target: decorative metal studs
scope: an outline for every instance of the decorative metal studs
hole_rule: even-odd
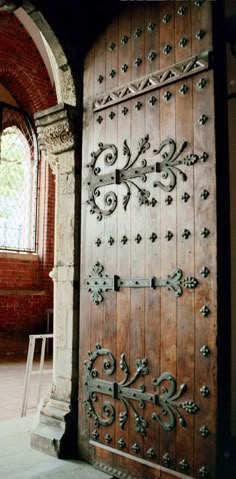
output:
[[[110,50],[108,51],[113,51],[115,49],[116,45],[114,42],[111,42],[108,49]]]
[[[149,51],[148,58],[149,61],[154,61],[157,55],[155,51],[153,49],[150,53]]]
[[[154,22],[150,22],[147,27],[147,29],[149,32],[153,32],[154,29],[156,25]]]
[[[101,74],[100,74],[97,79],[97,82],[101,84],[104,78]]]
[[[194,6],[201,7],[205,0],[195,0],[194,4],[196,5]]]
[[[112,436],[111,438],[110,434],[107,433],[105,436],[105,442],[108,443],[112,442]]]
[[[168,195],[165,199],[165,203],[168,205],[170,205],[171,204],[173,200],[172,196]]]
[[[204,227],[201,231],[201,235],[203,238],[207,238],[209,236],[210,232],[208,228]]]
[[[127,243],[128,239],[125,235],[124,235],[121,240],[121,242],[125,245]]]
[[[127,35],[124,35],[121,40],[121,44],[124,45],[128,42],[129,38]]]
[[[202,479],[207,478],[209,477],[209,473],[208,469],[204,466],[202,466],[199,470],[199,477]],[[195,3],[196,5],[196,2]]]
[[[116,73],[116,72],[113,68],[109,74],[110,78],[114,79],[113,78],[115,77]]]
[[[190,467],[190,466],[186,460],[184,459],[183,459],[179,462],[179,466],[181,470],[185,472],[189,471]]]
[[[112,120],[115,116],[115,114],[112,110],[109,115],[109,118]]]
[[[185,95],[188,91],[189,89],[187,85],[185,84],[181,85],[181,86],[179,90],[179,93],[183,95]]]
[[[125,116],[128,112],[128,108],[127,107],[123,107],[122,112],[123,115]]]
[[[138,110],[140,110],[142,108],[142,104],[139,100],[135,105],[135,109]]]
[[[181,5],[178,10],[177,12],[179,16],[180,14],[180,16],[184,15],[187,10],[187,9],[188,8],[183,5]]]
[[[210,350],[208,346],[206,345],[205,345],[201,347],[200,351],[203,357],[205,357],[209,356],[210,352]]]
[[[135,38],[139,38],[141,35],[142,34],[142,30],[139,28],[137,28],[133,34],[133,35]]]
[[[186,192],[182,195],[181,199],[186,203],[190,197],[190,195]]]
[[[100,115],[99,115],[96,120],[100,125],[103,120],[102,116]]]
[[[99,238],[98,237],[95,243],[97,246],[98,248],[101,244],[101,239]]]
[[[189,230],[185,229],[184,230],[182,234],[182,238],[184,239],[188,239],[190,235],[191,234]]]
[[[163,53],[166,55],[168,55],[170,52],[172,48],[171,45],[167,44],[166,44],[163,49]]]
[[[200,197],[205,200],[208,198],[209,194],[209,192],[205,189],[203,189],[200,194]]]
[[[126,73],[128,69],[128,65],[125,63],[124,65],[123,63],[121,70],[125,73]]]
[[[207,266],[205,266],[200,270],[200,274],[205,278],[207,278],[207,277],[210,273],[210,271]]]
[[[137,243],[138,244],[141,242],[142,238],[140,234],[137,234],[136,238],[135,239],[135,240]]]
[[[133,443],[131,447],[135,453],[138,454],[140,451],[140,446],[136,443],[134,443],[134,445]]]
[[[157,200],[153,197],[149,203],[150,206],[155,207],[156,203],[157,205]]]
[[[205,31],[201,29],[196,33],[195,37],[196,39],[201,40],[203,39],[205,35]]]
[[[162,458],[163,459],[163,463],[168,467],[171,465],[172,461],[172,460],[168,453],[165,453]]]
[[[203,89],[206,85],[207,84],[207,80],[205,78],[201,78],[198,82],[197,84],[197,88],[199,89]]]
[[[124,442],[123,438],[120,438],[118,441],[118,445],[120,449],[124,449],[126,446],[125,442]]]
[[[200,388],[200,392],[202,396],[206,398],[207,397],[208,397],[210,393],[210,388],[209,390],[208,386],[204,385]]]
[[[114,238],[110,237],[108,241],[108,245],[109,243],[111,247],[113,245],[115,241]]]
[[[185,37],[182,37],[179,42],[180,43],[178,43],[181,48],[183,48],[187,45],[188,41],[189,40]]]
[[[163,97],[166,101],[169,101],[172,95],[173,94],[169,91],[165,91],[167,92],[164,92]]]
[[[148,103],[152,106],[154,106],[157,101],[157,98],[155,96],[151,96],[148,101]]]
[[[202,114],[198,120],[198,123],[202,125],[205,125],[208,119],[208,116],[204,114],[203,115]]]
[[[209,436],[210,432],[207,426],[203,425],[199,430],[200,433],[202,437],[207,438],[205,437]]]
[[[153,459],[155,456],[155,452],[153,448],[149,448],[147,452],[148,457],[151,459]]]
[[[98,431],[95,429],[92,433],[92,435],[95,440],[98,439],[99,435]]]
[[[149,238],[153,244],[156,240],[157,238],[157,237],[156,233],[153,232]]]
[[[166,24],[170,21],[171,17],[171,15],[167,13],[167,14],[164,15],[162,19],[162,21],[165,25]]]
[[[208,153],[207,152],[203,152],[201,156],[200,154],[199,160],[202,162],[206,162],[209,157]]]
[[[137,68],[138,67],[141,65],[142,61],[143,60],[139,57],[138,56],[135,60],[134,64]]]
[[[168,231],[165,236],[165,237],[169,242],[173,237],[173,233],[170,231]]]
[[[204,304],[200,310],[200,313],[205,317],[207,317],[210,313],[210,309],[205,305]]]

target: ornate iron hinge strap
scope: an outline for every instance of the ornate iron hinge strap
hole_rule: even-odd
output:
[[[138,79],[118,87],[108,92],[98,95],[94,102],[93,111],[98,111],[142,94],[144,94],[149,91],[155,90],[163,87],[163,85],[172,83],[191,75],[196,74],[209,68],[211,52],[207,51],[200,54],[200,55],[191,57],[169,66]]]
[[[171,431],[176,428],[176,416],[181,426],[186,427],[187,423],[180,411],[181,409],[190,414],[195,414],[200,409],[193,401],[188,399],[182,400],[180,399],[187,390],[187,384],[182,384],[177,392],[177,384],[175,379],[170,373],[165,372],[158,377],[153,379],[154,393],[147,392],[144,384],[141,384],[138,389],[132,387],[138,378],[148,375],[149,371],[147,364],[147,359],[138,359],[136,362],[136,371],[131,378],[130,373],[125,357],[124,352],[121,356],[120,363],[120,367],[124,374],[124,379],[120,382],[111,382],[99,378],[98,370],[94,368],[94,364],[98,357],[104,357],[103,366],[103,373],[109,376],[115,372],[116,368],[116,361],[111,351],[103,348],[97,344],[95,352],[89,352],[90,359],[85,361],[86,371],[86,375],[84,379],[84,385],[87,396],[85,403],[88,408],[88,416],[94,418],[95,422],[95,427],[112,425],[116,417],[114,405],[109,401],[103,401],[101,416],[97,411],[94,404],[98,398],[98,394],[109,396],[121,402],[125,410],[119,413],[119,422],[121,429],[123,429],[129,417],[129,409],[133,412],[135,420],[135,430],[146,436],[146,430],[149,424],[144,417],[140,415],[134,402],[138,402],[138,406],[141,410],[145,408],[146,403],[152,403],[157,410],[152,413],[152,420],[157,420],[164,430]],[[160,388],[160,395],[155,391]]]
[[[165,287],[173,294],[177,297],[182,296],[182,288],[193,289],[197,287],[199,283],[197,279],[191,276],[183,277],[183,271],[179,268],[175,269],[166,279],[159,279],[154,276],[146,279],[144,278],[135,279],[121,278],[117,275],[110,277],[103,272],[104,268],[98,261],[92,268],[92,274],[87,277],[84,281],[84,286],[90,293],[92,301],[97,305],[103,301],[103,293],[110,291],[108,290],[118,291],[122,288],[148,288]]]
[[[107,192],[104,196],[105,209],[98,205],[97,200],[101,193],[100,189],[113,184],[118,185],[123,184],[126,188],[126,193],[123,197],[123,205],[125,211],[131,196],[131,187],[136,188],[138,195],[138,202],[140,206],[145,204],[150,206],[156,204],[155,198],[150,199],[150,192],[144,188],[140,187],[134,180],[139,178],[144,183],[147,179],[147,175],[153,173],[161,174],[163,181],[157,180],[153,182],[153,187],[159,187],[166,192],[170,192],[175,188],[177,179],[177,173],[181,175],[183,181],[187,181],[187,176],[179,167],[179,165],[192,166],[202,158],[194,154],[188,154],[184,158],[180,158],[188,143],[185,140],[178,149],[175,141],[170,138],[165,139],[158,148],[152,151],[152,156],[161,155],[161,160],[148,166],[146,158],[141,159],[141,166],[137,166],[138,159],[150,148],[149,135],[147,135],[139,141],[137,153],[133,160],[131,152],[126,140],[123,142],[123,153],[127,158],[125,165],[122,169],[116,169],[112,172],[107,174],[100,174],[101,168],[96,165],[102,154],[104,153],[104,160],[105,166],[111,166],[116,163],[118,156],[118,152],[117,147],[113,144],[107,144],[99,143],[99,147],[97,151],[91,153],[92,160],[87,166],[89,169],[89,174],[86,180],[86,185],[88,189],[88,198],[87,203],[91,206],[90,213],[92,214],[96,213],[99,221],[102,217],[111,215],[117,207],[117,194],[113,191]]]

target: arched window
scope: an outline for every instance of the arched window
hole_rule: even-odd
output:
[[[20,110],[12,106],[1,102],[0,105],[0,249],[22,251],[35,251],[36,235],[36,210],[37,188],[38,154],[36,138],[28,116]]]

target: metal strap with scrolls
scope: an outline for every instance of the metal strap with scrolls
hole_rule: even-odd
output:
[[[154,289],[158,287],[165,287],[173,294],[177,297],[182,296],[182,288],[193,289],[197,287],[199,283],[197,279],[191,276],[183,277],[183,271],[179,268],[176,269],[164,279],[161,279],[154,276],[147,278],[136,278],[132,279],[128,278],[122,278],[116,275],[110,277],[104,273],[104,267],[98,262],[92,267],[92,274],[85,278],[84,283],[84,287],[90,292],[91,300],[97,305],[103,301],[103,293],[109,292],[109,290],[118,292],[121,288],[150,288]]]

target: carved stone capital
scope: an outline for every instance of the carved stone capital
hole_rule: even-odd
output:
[[[74,124],[75,124],[76,114],[75,108],[62,103],[53,107],[35,114],[35,122],[37,130],[39,143],[39,147],[46,150],[49,162],[54,170],[57,159],[53,160],[49,155],[53,155],[57,156],[63,153],[74,149],[75,145]]]

